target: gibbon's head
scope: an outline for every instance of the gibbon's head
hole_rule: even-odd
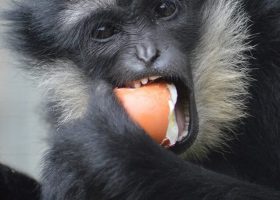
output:
[[[93,79],[100,78],[106,80],[114,87],[140,87],[152,81],[164,81],[175,85],[178,93],[178,101],[175,108],[177,113],[181,129],[185,131],[183,140],[177,143],[174,150],[188,156],[203,157],[210,149],[222,147],[231,134],[228,130],[232,130],[234,123],[244,115],[244,108],[243,103],[247,92],[248,80],[245,54],[251,47],[246,43],[249,37],[247,23],[248,19],[238,1],[215,0],[99,0],[29,0],[21,3],[17,3],[17,7],[9,13],[7,17],[11,22],[11,43],[15,49],[25,56],[27,62],[26,66],[33,75],[39,79],[39,86],[44,88],[47,94],[48,101],[56,113],[58,125],[82,117],[88,104],[88,88]]]

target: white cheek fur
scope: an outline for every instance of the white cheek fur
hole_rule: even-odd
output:
[[[38,75],[34,75],[39,81],[39,86],[45,93],[48,102],[52,102],[54,106],[53,109],[58,109],[60,114],[58,124],[62,124],[78,118],[82,117],[86,110],[89,96],[88,92],[89,88],[89,83],[86,76],[80,71],[80,69],[71,62],[66,60],[59,60],[54,63],[41,66],[41,69]]]
[[[248,86],[250,82],[250,78],[248,74],[248,59],[245,53],[253,49],[248,43],[248,39],[250,39],[250,35],[248,31],[249,20],[241,5],[238,0],[229,1],[227,0],[208,0],[203,11],[202,27],[201,31],[202,35],[199,44],[196,49],[193,64],[193,73],[197,106],[199,117],[199,125],[200,129],[196,143],[182,156],[189,157],[195,157],[199,159],[207,156],[208,151],[214,148],[221,150],[225,147],[226,143],[234,136],[234,123],[246,116],[245,109],[246,97],[248,97]]]

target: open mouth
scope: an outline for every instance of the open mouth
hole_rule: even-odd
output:
[[[174,112],[176,123],[176,133],[174,138],[174,135],[169,137],[173,139],[171,146],[169,141],[163,141],[162,146],[166,146],[171,150],[176,153],[180,153],[184,151],[191,146],[196,138],[198,131],[198,120],[196,107],[193,90],[191,86],[183,82],[180,78],[159,76],[149,76],[135,81],[130,81],[124,84],[122,87],[129,88],[140,88],[150,84],[161,82],[174,86],[173,91],[169,91],[172,93],[175,92],[176,94],[172,96],[178,98],[174,102],[175,106],[174,106]],[[163,143],[166,142],[166,144]]]

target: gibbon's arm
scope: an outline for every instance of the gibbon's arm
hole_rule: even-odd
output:
[[[239,181],[232,178],[209,171],[205,169],[182,160],[172,153],[161,148],[145,135],[144,132],[131,123],[126,115],[116,101],[111,88],[105,82],[101,81],[96,83],[92,90],[92,99],[86,116],[82,119],[59,129],[51,142],[52,146],[47,156],[47,161],[45,169],[43,185],[43,200],[58,200],[65,199],[70,200],[77,199],[81,200],[86,199],[93,199],[148,200],[146,199],[157,200],[169,199],[176,200],[182,199],[199,200],[258,200],[280,200],[280,193],[255,185]]]

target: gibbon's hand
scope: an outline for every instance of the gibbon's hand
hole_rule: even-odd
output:
[[[50,164],[54,169],[46,170],[46,179],[48,182],[53,174],[49,174],[49,171],[59,171],[55,176],[55,183],[46,183],[44,189],[50,187],[45,193],[48,199],[58,199],[57,194],[64,198],[69,196],[69,199],[83,199],[83,197],[90,198],[103,197],[100,199],[111,199],[111,196],[121,196],[117,199],[142,199],[147,194],[137,195],[137,189],[145,188],[151,184],[158,184],[161,178],[168,179],[165,175],[165,173],[170,174],[174,166],[176,171],[180,169],[182,161],[170,152],[166,151],[146,135],[144,131],[136,126],[130,119],[116,99],[111,85],[102,80],[97,80],[92,86],[90,93],[91,97],[89,101],[88,110],[84,117],[60,128],[55,136],[53,147],[48,156]],[[64,184],[58,188],[64,188],[65,192],[62,190],[56,193],[52,186],[59,183]],[[66,181],[61,172],[62,170],[70,181]],[[69,193],[69,190],[79,191],[77,194]],[[53,198],[49,197],[49,193],[54,193]],[[84,188],[89,188],[89,191],[85,191]],[[161,183],[168,183],[168,180]],[[172,176],[176,177],[177,173]]]
[[[120,137],[122,134],[125,138],[127,134],[129,138],[129,133],[134,134],[132,133],[144,134],[144,131],[135,124],[128,116],[126,112],[119,102],[113,90],[113,86],[105,81],[103,80],[96,80],[92,85],[90,92],[90,97],[87,112],[83,120],[87,120],[91,121],[91,125],[97,129],[97,134],[101,133],[110,135],[110,137],[113,135]]]

